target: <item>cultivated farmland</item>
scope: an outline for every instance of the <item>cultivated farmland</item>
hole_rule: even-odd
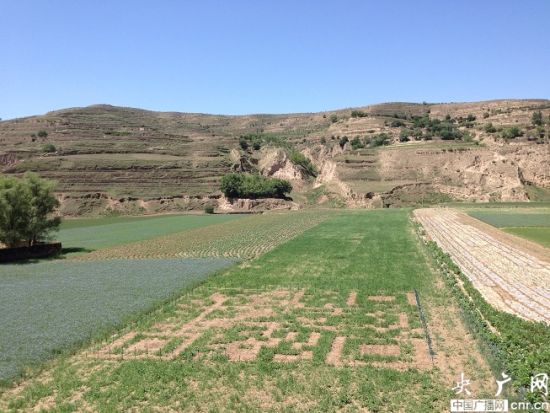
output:
[[[330,216],[330,212],[314,211],[291,213],[274,213],[251,216],[234,221],[225,222],[218,225],[205,227],[156,238],[154,242],[144,241],[103,249],[78,258],[86,260],[159,258],[180,257],[222,257],[254,258],[325,220]]]
[[[232,264],[234,259],[210,259],[156,260],[93,262],[58,261],[33,264],[1,265],[0,273],[0,380],[11,378],[20,373],[27,367],[34,365],[74,347],[75,345],[121,324],[137,313],[145,311],[183,290],[203,280],[211,273]]]
[[[550,263],[548,251],[543,249],[523,248],[512,240],[501,236],[496,232],[489,233],[487,228],[482,226],[480,222],[456,211],[443,209],[423,209],[415,211],[415,215],[431,238],[445,251],[449,253],[454,261],[462,270],[487,301],[498,309],[518,315],[529,320],[550,322],[550,290],[548,286],[550,282]]]
[[[506,232],[535,242],[546,247],[550,247],[550,208],[520,208],[517,207],[513,209],[497,209],[493,208],[484,210],[472,210],[468,211],[469,215],[498,228]]]
[[[96,340],[73,356],[61,359],[44,371],[29,378],[16,388],[6,390],[0,397],[0,410],[27,411],[35,409],[93,411],[260,411],[392,411],[421,412],[444,411],[448,405],[451,383],[463,370],[473,381],[472,389],[479,397],[490,396],[492,376],[489,367],[461,322],[451,296],[428,266],[420,245],[415,238],[406,210],[332,213],[270,251],[207,280],[200,286],[167,303],[104,340]],[[263,221],[270,228],[277,229],[277,219],[286,219],[289,227],[295,225],[294,214],[284,214],[273,221]],[[427,319],[427,329],[423,327],[420,308]],[[248,222],[247,218],[221,226]]]
[[[109,218],[75,219],[63,222],[58,238],[66,248],[73,250],[92,250],[134,242],[205,226],[217,224],[241,218],[243,215],[223,215],[171,215],[147,217],[115,217]]]

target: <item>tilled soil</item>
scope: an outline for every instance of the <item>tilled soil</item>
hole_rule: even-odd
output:
[[[509,236],[503,237],[494,235],[497,230],[485,231],[483,225],[473,225],[474,220],[455,210],[430,208],[417,210],[413,212],[428,234],[453,260],[481,293],[487,301],[500,310],[515,314],[528,320],[550,322],[550,261],[544,259],[540,252],[529,253],[522,239]]]

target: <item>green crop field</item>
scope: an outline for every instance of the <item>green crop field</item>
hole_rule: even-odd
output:
[[[242,218],[242,215],[175,215],[144,217],[115,217],[84,219],[74,219],[64,221],[57,236],[62,243],[66,251],[81,251],[92,250],[149,239],[159,236],[183,231],[190,229],[231,221]]]
[[[286,218],[289,228],[302,222],[301,230],[279,237],[281,243],[273,249],[205,281],[200,286],[131,323],[106,340],[95,340],[73,356],[62,357],[42,373],[29,377],[23,386],[7,390],[0,397],[0,410],[30,410],[37,406],[51,410],[126,411],[132,410],[149,411],[167,410],[188,411],[391,411],[422,412],[443,411],[448,404],[454,377],[464,371],[477,382],[477,395],[488,397],[492,391],[480,383],[491,383],[490,369],[461,324],[448,292],[440,287],[417,240],[407,210],[332,213],[312,222],[311,216],[299,214],[275,214],[271,217],[254,217],[218,225],[237,230],[236,224],[249,224],[251,229],[261,231],[260,218],[264,227],[279,233],[278,221]],[[432,361],[414,294],[415,289],[419,292],[422,308],[428,318],[428,329],[438,356]],[[236,234],[247,243],[247,231]],[[238,244],[227,251],[238,250]]]
[[[433,242],[421,242],[421,231],[411,219],[409,209],[361,211],[316,211],[270,214],[249,217],[103,249],[71,259],[5,267],[1,322],[9,326],[1,347],[10,349],[4,367],[20,368],[81,342],[79,350],[61,355],[39,370],[30,370],[17,385],[0,388],[0,411],[307,411],[446,412],[457,380],[463,372],[471,381],[475,398],[494,398],[494,377],[507,370],[515,377],[506,397],[514,398],[525,386],[533,369],[548,368],[548,327],[540,323],[531,323],[510,314],[501,313],[489,305]],[[238,257],[243,260],[209,278],[207,274],[234,261],[198,261],[189,257]],[[122,326],[109,334],[104,331],[110,325]],[[39,347],[47,338],[54,344],[48,347]],[[44,331],[43,336],[32,335],[34,331]],[[65,316],[65,323],[52,322]],[[185,286],[199,282],[192,290]]]
[[[204,279],[213,272],[234,263],[232,259],[210,259],[133,260],[101,262],[75,262],[63,260],[29,264],[0,265],[0,380],[10,378],[22,372],[25,367],[36,364],[72,348],[77,344],[121,324],[135,314],[149,309],[184,289]]]
[[[546,207],[540,207],[538,208],[532,207],[530,208],[498,209],[494,208],[483,210],[474,210],[467,212],[472,216],[491,225],[501,229],[506,232],[535,242],[546,247],[550,247],[550,210]]]

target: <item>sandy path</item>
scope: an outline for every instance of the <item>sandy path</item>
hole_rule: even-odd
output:
[[[529,320],[550,322],[550,262],[539,250],[529,253],[528,243],[520,238],[498,236],[495,230],[487,230],[474,219],[453,209],[429,208],[414,211],[414,215],[423,226],[429,236],[446,252],[450,254],[453,260],[481,293],[487,301],[500,310],[515,314]]]

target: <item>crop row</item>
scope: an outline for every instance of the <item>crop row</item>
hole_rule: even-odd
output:
[[[530,322],[510,313],[501,311],[488,302],[482,294],[449,255],[440,248],[437,243],[423,236],[428,250],[437,264],[447,286],[451,291],[461,307],[463,319],[479,341],[490,362],[496,376],[500,376],[502,371],[506,371],[513,379],[512,383],[516,393],[520,398],[532,401],[540,401],[540,394],[529,392],[530,378],[539,373],[550,371],[550,350],[547,344],[550,340],[550,329],[548,325],[542,322]]]
[[[289,214],[273,214],[257,215],[237,220],[160,237],[150,240],[133,243],[96,251],[78,258],[84,260],[163,258],[176,257],[236,257],[246,259],[257,257],[325,220],[329,215],[323,213],[300,212]]]

